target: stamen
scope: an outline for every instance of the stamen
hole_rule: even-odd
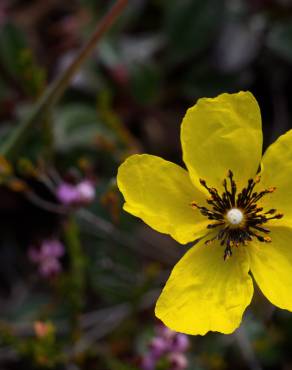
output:
[[[276,209],[271,209],[268,211],[264,213],[266,214],[274,214],[276,211]]]
[[[225,246],[223,258],[226,260],[232,256],[232,248],[247,244],[255,238],[261,242],[269,243],[272,239],[267,234],[271,233],[269,229],[262,225],[273,219],[280,219],[284,216],[273,208],[263,213],[263,207],[258,207],[257,202],[267,194],[273,193],[276,189],[274,186],[257,192],[254,191],[255,186],[260,182],[261,178],[258,174],[254,179],[249,179],[246,187],[236,195],[237,191],[236,183],[233,178],[233,174],[230,169],[227,174],[228,181],[224,178],[223,183],[224,192],[220,195],[216,188],[209,187],[204,179],[200,179],[200,183],[208,192],[211,196],[206,201],[210,208],[201,206],[194,202],[191,203],[192,208],[197,209],[206,217],[210,220],[216,221],[207,225],[207,229],[213,230],[218,229],[218,233],[204,244],[209,245],[216,240],[220,241],[220,245]]]
[[[283,218],[284,215],[282,214],[276,214],[276,215],[272,217],[266,218],[266,220],[279,219]]]
[[[232,251],[230,245],[228,248],[227,246],[224,252],[224,261],[228,260],[232,255]]]
[[[209,229],[212,229],[222,225],[224,225],[225,222],[218,222],[220,223],[216,223],[207,225],[208,230]]]

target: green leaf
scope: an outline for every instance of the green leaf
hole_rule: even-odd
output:
[[[41,294],[30,295],[22,302],[21,306],[19,305],[12,307],[10,311],[7,315],[8,322],[10,320],[15,324],[19,321],[32,321],[38,318],[43,309],[49,304],[51,303],[51,297],[43,293],[39,293]]]
[[[11,23],[7,23],[1,28],[0,37],[0,58],[2,62],[4,67],[9,73],[13,75],[18,74],[19,70],[19,58],[23,50],[27,49],[27,43],[25,38],[23,32]]]
[[[32,51],[28,46],[28,44],[23,32],[13,24],[7,23],[2,27],[0,34],[0,61],[5,72],[7,72],[15,82],[15,85],[29,95],[33,97],[38,96],[45,86],[46,74],[43,68],[39,67],[36,62]]]
[[[286,23],[276,23],[271,29],[267,37],[267,47],[271,50],[276,54],[283,58],[288,60],[288,61],[292,62],[292,24],[290,21]]]
[[[210,66],[205,62],[197,66],[197,68],[191,70],[185,73],[181,81],[181,90],[184,96],[188,98],[192,101],[202,96],[214,96],[220,94],[222,91],[231,92],[235,91],[240,88],[239,75],[235,73],[233,74],[224,74]]]
[[[109,129],[108,130],[99,119],[97,112],[93,107],[82,104],[69,104],[64,106],[58,110],[55,119],[54,131],[55,137],[55,144],[58,150],[66,151],[80,147],[92,146],[98,136],[106,137],[108,140],[113,139],[113,136]]]
[[[157,100],[160,91],[161,81],[160,71],[153,65],[140,64],[136,63],[138,64],[133,65],[131,71],[131,80],[130,82],[132,94],[137,101],[142,104],[149,104],[156,100]]]
[[[189,57],[197,54],[209,46],[216,36],[217,31],[222,19],[224,7],[220,1],[216,0],[188,0],[178,1],[172,0],[167,3],[165,25],[166,34],[168,37],[169,46],[168,46],[170,57],[173,61],[178,62],[185,60]]]

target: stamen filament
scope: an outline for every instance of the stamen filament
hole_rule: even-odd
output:
[[[258,175],[253,179],[249,179],[246,187],[236,196],[237,190],[236,182],[234,180],[232,171],[230,169],[227,174],[228,181],[224,178],[223,183],[224,190],[221,196],[218,192],[216,188],[209,187],[204,179],[200,179],[201,185],[207,190],[211,197],[205,202],[212,207],[210,209],[194,202],[190,203],[193,208],[197,209],[210,220],[216,221],[207,225],[207,229],[213,230],[219,228],[217,234],[213,237],[204,243],[209,246],[213,241],[218,240],[222,246],[225,245],[224,255],[223,257],[225,261],[232,256],[232,248],[247,244],[255,238],[259,241],[269,243],[273,239],[265,234],[270,234],[270,230],[262,225],[273,219],[280,219],[284,216],[273,208],[263,213],[263,207],[258,207],[257,202],[267,194],[273,193],[276,189],[274,186],[257,192],[254,191],[255,187],[260,181],[260,176]]]

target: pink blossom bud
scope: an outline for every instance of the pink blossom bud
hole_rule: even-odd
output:
[[[169,344],[168,341],[163,338],[159,337],[155,337],[151,340],[150,345],[151,353],[157,358],[161,357],[169,348]]]
[[[42,262],[39,266],[39,270],[40,274],[44,277],[49,277],[54,276],[60,273],[62,269],[60,262],[59,263],[58,259],[51,257],[53,258],[48,258],[42,261]]]
[[[79,194],[75,186],[71,184],[67,183],[63,182],[65,183],[60,184],[58,188],[57,187],[56,195],[60,202],[65,205],[70,205],[76,203],[77,199],[78,201]]]
[[[78,185],[74,185],[67,183],[63,183],[58,186],[56,193],[57,197],[61,203],[68,206],[73,205],[83,205],[91,203],[95,197],[95,189],[93,183],[88,180],[84,180],[77,184]]]
[[[85,180],[81,182],[76,186],[76,190],[78,194],[78,200],[80,203],[84,203],[86,204],[90,203],[94,200],[95,196],[95,189],[93,185],[90,181],[86,180]]]
[[[156,360],[151,354],[147,354],[147,355],[143,357],[141,365],[141,368],[144,370],[155,370]]]
[[[170,370],[182,370],[186,369],[188,365],[188,361],[185,355],[181,353],[175,352],[168,354],[168,358],[170,362],[170,366],[171,366]]]
[[[174,331],[163,325],[159,325],[156,327],[156,331],[159,336],[166,339],[167,340],[171,340],[175,337],[177,333]]]
[[[43,258],[50,257],[61,257],[64,253],[64,247],[62,243],[61,245],[61,242],[55,239],[51,239],[53,240],[44,240],[42,243],[40,251],[41,255]]]
[[[55,239],[48,239],[43,241],[39,248],[31,246],[28,251],[28,256],[30,260],[34,263],[38,265],[38,270],[41,276],[46,277],[53,276],[61,272],[62,268],[59,258],[63,256],[65,252],[65,249],[63,245],[59,240]]]
[[[172,345],[172,351],[175,352],[184,352],[188,350],[190,343],[189,344],[189,339],[187,335],[181,333],[177,333],[173,340]]]

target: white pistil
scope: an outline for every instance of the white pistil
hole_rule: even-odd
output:
[[[231,225],[236,225],[240,224],[243,220],[244,216],[242,211],[236,208],[232,208],[227,212],[226,217],[228,221]]]

